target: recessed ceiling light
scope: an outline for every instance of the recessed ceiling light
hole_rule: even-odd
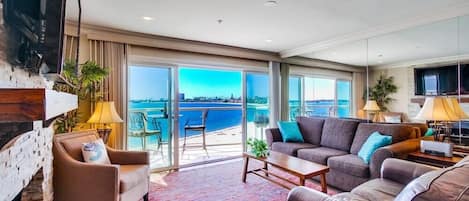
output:
[[[154,19],[152,17],[144,16],[141,18],[144,20],[150,21]]]
[[[277,6],[278,4],[278,2],[273,0],[269,0],[271,1],[266,1],[264,4],[264,6],[271,7]]]
[[[273,41],[270,39],[266,39],[265,42],[270,43]]]

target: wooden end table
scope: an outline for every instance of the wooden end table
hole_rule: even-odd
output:
[[[420,152],[421,151],[417,151],[409,154],[407,159],[414,162],[420,163],[437,167],[443,168],[455,165],[455,164],[463,159],[464,158],[453,156],[454,157],[449,157],[437,156]]]
[[[292,189],[290,187],[284,184],[274,180],[269,176],[273,176],[296,186],[305,186],[305,179],[307,179],[320,175],[320,180],[322,192],[327,193],[326,173],[329,172],[329,167],[323,165],[308,161],[281,153],[273,151],[270,151],[270,156],[263,158],[257,158],[254,154],[246,152],[243,153],[244,161],[244,165],[242,177],[242,180],[245,184],[247,174],[251,173],[283,187],[288,189]],[[268,170],[268,165],[275,167],[299,178],[299,183],[296,183],[287,179],[280,175],[274,173]],[[254,159],[260,161],[264,163],[264,167],[258,169],[248,170],[249,160]],[[259,173],[263,172],[264,174]]]

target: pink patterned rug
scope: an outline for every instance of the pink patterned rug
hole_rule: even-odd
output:
[[[286,189],[257,176],[252,174],[248,174],[246,183],[241,182],[242,168],[242,160],[229,161],[230,162],[197,168],[193,168],[186,170],[182,170],[178,172],[153,174],[151,179],[150,196],[150,201],[230,201],[285,201],[289,190]],[[284,175],[292,181],[298,182],[297,178],[282,171],[271,168],[276,174]],[[306,186],[310,188],[320,190],[320,185],[313,181],[307,181]],[[249,169],[260,167],[262,163],[256,163],[251,159]],[[328,189],[329,194],[335,194],[335,190]]]

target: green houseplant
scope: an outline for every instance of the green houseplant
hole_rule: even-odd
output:
[[[381,74],[377,81],[375,85],[371,87],[369,87],[369,99],[374,100],[375,100],[382,111],[388,111],[387,105],[393,101],[395,99],[391,98],[391,94],[396,93],[398,89],[398,88],[394,83],[394,78],[395,77],[391,76],[388,77],[382,74]],[[367,100],[366,93],[367,95],[366,91],[363,96],[364,100]]]
[[[93,61],[88,61],[82,64],[78,65],[72,60],[68,60],[64,63],[62,75],[65,83],[55,83],[54,88],[55,90],[69,93],[77,95],[79,99],[79,107],[81,102],[85,101],[89,101],[94,102],[103,98],[98,86],[107,77],[109,73],[109,69],[105,67],[104,68],[99,65]],[[79,118],[79,114],[77,110],[75,110],[67,113],[64,117],[58,118],[54,126],[56,133],[61,133],[70,132],[77,125]],[[77,67],[79,72],[77,75]]]
[[[247,141],[247,144],[251,150],[252,153],[255,154],[256,157],[267,157],[269,154],[268,147],[267,143],[263,140],[249,138]]]

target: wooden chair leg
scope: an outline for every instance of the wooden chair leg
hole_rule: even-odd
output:
[[[184,151],[186,147],[186,143],[187,129],[184,129],[184,137],[183,150]]]
[[[143,150],[146,151],[147,149],[147,141],[146,136],[143,136],[142,140],[143,138],[143,148],[144,146]]]
[[[142,150],[145,150],[145,139],[144,138],[146,137],[142,136],[141,139],[141,144]]]
[[[207,150],[206,149],[206,137],[205,130],[206,129],[202,130],[203,144],[203,149]]]
[[[158,149],[160,150],[162,157],[163,159],[164,157],[164,156],[162,144],[162,134],[160,134],[158,140]]]

